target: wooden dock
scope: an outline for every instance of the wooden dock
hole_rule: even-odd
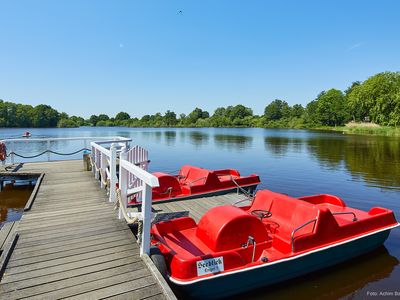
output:
[[[91,172],[83,171],[82,161],[64,161],[60,162],[32,163],[24,164],[20,172],[45,173],[43,180],[29,211],[25,212],[17,227],[12,231],[19,236],[14,248],[10,250],[10,254],[0,285],[0,298],[5,299],[65,299],[174,299],[175,297],[163,279],[146,264],[139,255],[139,248],[135,237],[125,221],[117,219],[117,215],[104,190],[100,189],[99,184],[93,177]],[[231,204],[244,198],[235,194],[230,195],[175,202],[153,205],[154,211],[188,211],[197,220],[210,208],[218,205]]]

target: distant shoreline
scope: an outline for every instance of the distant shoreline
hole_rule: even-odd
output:
[[[272,129],[280,129],[303,130],[321,131],[340,132],[344,134],[355,135],[368,135],[377,136],[400,137],[400,127],[380,126],[373,124],[364,123],[360,124],[355,123],[350,125],[333,127],[329,126],[309,127],[299,127],[295,128],[291,127],[267,127],[233,126],[211,127],[203,126],[205,127],[195,126],[125,126],[87,126],[67,127],[71,129],[87,127],[90,128],[113,128],[117,127],[126,128],[140,128],[163,129],[185,129],[218,128],[232,129],[237,128],[249,128]],[[0,127],[0,129],[66,129],[66,127],[61,128],[59,127],[33,127],[27,128],[23,127]]]

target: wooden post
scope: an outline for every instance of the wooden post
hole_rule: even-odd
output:
[[[50,150],[50,140],[47,140],[47,150]],[[47,152],[47,160],[50,161],[50,152]]]
[[[121,206],[124,205],[126,209],[127,205],[127,199],[128,179],[128,171],[125,170],[122,166],[121,161],[127,159],[127,149],[124,145],[121,150],[120,156],[119,177],[119,188],[121,191],[121,195],[122,203],[120,203],[120,206]],[[120,207],[119,211],[119,216],[118,214],[119,219],[124,219],[123,215],[121,207]]]
[[[118,181],[116,169],[116,162],[117,158],[116,151],[116,147],[115,143],[111,143],[110,154],[111,152],[110,159],[110,186],[109,201],[111,202],[115,202],[116,200],[116,185]]]
[[[151,227],[152,201],[152,187],[147,184],[144,184],[145,188],[143,192],[142,212],[143,220],[141,245],[140,246],[140,255],[146,254],[149,255],[150,253],[150,231]]]

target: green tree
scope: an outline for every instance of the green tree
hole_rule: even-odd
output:
[[[322,123],[324,125],[333,126],[342,125],[348,120],[349,116],[346,109],[346,100],[343,92],[335,89],[331,89],[326,92],[319,94],[316,100],[317,104],[316,113],[318,114],[318,118]]]
[[[50,106],[46,105],[37,105],[37,106],[33,108],[32,115],[32,125],[35,127],[56,127],[58,123],[59,119],[59,113]]]
[[[292,118],[301,118],[303,115],[305,111],[305,110],[301,104],[295,104],[291,109],[290,114]]]
[[[72,119],[67,119],[63,118],[61,119],[60,119],[57,125],[57,127],[62,128],[74,128],[80,126]]]
[[[279,120],[284,117],[286,118],[289,117],[290,113],[290,108],[287,102],[282,100],[277,99],[273,101],[270,104],[265,107],[264,114],[266,121],[272,121]]]
[[[245,107],[244,105],[238,104],[240,105],[232,106],[228,106],[225,111],[225,116],[231,119],[231,120],[240,119],[244,119],[245,117],[252,116],[253,114],[253,112],[251,108]]]
[[[96,115],[91,115],[89,119],[89,123],[90,122],[92,126],[96,126],[98,121],[99,121],[98,116]]]
[[[351,86],[348,87],[344,92],[346,97],[357,87],[361,85],[361,82],[360,81],[356,81],[352,83]]]
[[[145,115],[141,118],[141,122],[144,124],[148,124],[150,121],[151,120],[150,115]]]
[[[101,121],[103,121],[104,122],[109,120],[110,119],[108,115],[104,114],[100,114],[98,117],[98,122]]]
[[[306,124],[308,124],[308,126],[314,126],[319,125],[321,124],[318,113],[317,112],[317,102],[318,101],[314,100],[310,102],[309,102],[306,107],[304,117]]]
[[[358,121],[362,121],[369,120],[382,125],[392,125],[396,126],[399,124],[398,113],[396,112],[400,111],[400,72],[384,72],[375,75],[369,78],[361,84],[354,87],[349,93],[347,97],[348,105],[354,119]]]
[[[164,119],[166,126],[173,126],[177,124],[178,122],[177,118],[175,113],[169,110],[168,109],[164,116]]]
[[[204,119],[209,117],[209,113],[207,111],[203,111],[202,109],[196,107],[188,116],[189,123],[194,125],[197,121],[199,119]]]
[[[122,121],[129,120],[131,118],[129,114],[125,112],[120,112],[116,115],[115,120],[118,121]]]

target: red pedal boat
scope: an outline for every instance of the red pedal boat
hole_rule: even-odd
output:
[[[180,170],[178,175],[172,175],[160,172],[153,173],[159,180],[159,187],[153,188],[152,195],[153,202],[170,201],[196,198],[201,197],[219,195],[235,191],[239,189],[252,193],[260,182],[259,176],[252,174],[248,176],[241,176],[239,172],[233,169],[213,170],[214,171],[188,165],[184,165]],[[128,204],[133,206],[140,204],[136,197],[132,197]]]
[[[296,277],[342,262],[370,251],[384,243],[391,229],[399,225],[392,211],[384,208],[374,207],[367,212],[348,207],[339,197],[328,195],[320,195],[294,198],[266,190],[258,192],[251,206],[242,207],[228,206],[221,206],[210,209],[200,220],[197,225],[191,217],[180,218],[158,223],[152,226],[152,257],[159,269],[163,271],[172,284],[189,296],[204,299],[224,297]]]
[[[27,131],[28,132],[25,132],[22,136],[23,138],[27,138],[31,137],[31,133]]]

